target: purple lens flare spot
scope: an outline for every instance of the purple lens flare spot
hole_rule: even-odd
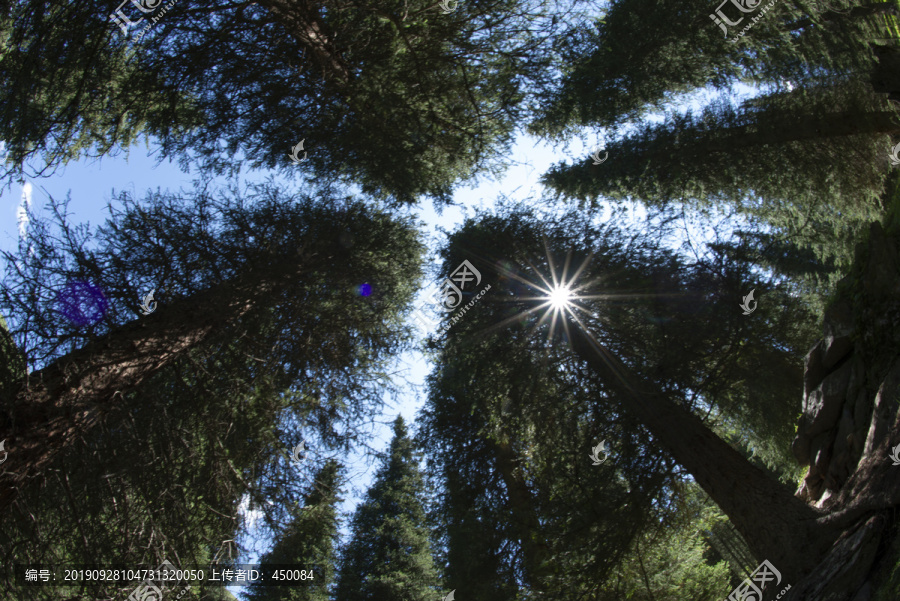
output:
[[[108,310],[109,305],[108,301],[100,288],[92,283],[83,281],[70,282],[58,295],[57,300],[58,312],[75,325],[82,326],[92,325],[101,320]]]
[[[363,283],[363,284],[359,286],[359,294],[364,297],[370,296],[372,291],[371,285],[367,283]]]

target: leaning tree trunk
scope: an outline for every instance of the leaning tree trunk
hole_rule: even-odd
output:
[[[162,311],[129,323],[62,357],[46,367],[23,378],[5,423],[0,426],[0,440],[5,440],[9,457],[0,470],[0,517],[4,514],[21,489],[43,478],[44,472],[53,457],[118,402],[122,394],[135,387],[187,351],[203,343],[216,330],[235,325],[242,316],[265,302],[275,289],[307,272],[311,257],[298,251],[296,262],[289,266],[282,263],[272,270],[255,268],[228,282],[174,303]]]
[[[642,382],[613,355],[576,324],[570,323],[570,342],[575,353],[603,378],[605,384],[624,398],[623,409],[637,418],[689,473],[730,519],[759,560],[769,560],[781,573],[784,581],[804,573],[825,553],[839,533],[816,523],[821,514],[794,496],[792,492],[757,468],[713,432],[696,416],[674,402],[647,382]]]
[[[801,118],[779,119],[723,129],[714,139],[702,142],[693,150],[699,156],[714,152],[733,153],[735,148],[769,145],[775,146],[792,142],[799,142],[831,138],[840,136],[875,135],[881,134],[894,135],[900,134],[900,120],[894,111],[882,111],[860,112],[850,110],[813,115]]]
[[[350,71],[341,56],[334,42],[336,36],[322,19],[320,6],[308,0],[258,0],[260,5],[266,8],[278,22],[282,24],[290,35],[309,51],[310,57],[324,79],[339,85],[347,84],[350,78]]]

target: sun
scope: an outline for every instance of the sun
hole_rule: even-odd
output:
[[[547,341],[553,340],[559,328],[568,331],[570,327],[586,328],[581,317],[593,317],[596,310],[591,308],[593,302],[608,298],[609,294],[601,294],[594,291],[599,284],[599,278],[595,277],[587,281],[581,281],[593,256],[589,253],[578,266],[572,264],[572,252],[567,253],[564,263],[560,266],[554,261],[545,238],[544,245],[547,259],[546,268],[525,259],[523,269],[514,269],[501,266],[501,274],[530,291],[517,296],[512,302],[525,301],[530,306],[514,313],[489,328],[499,330],[513,323],[522,323],[529,315],[535,315],[539,318],[531,326],[536,329],[548,324]],[[525,270],[534,274],[533,278],[525,277]],[[545,269],[550,271],[545,276]]]
[[[571,305],[574,296],[571,290],[566,285],[556,285],[549,291],[548,299],[551,307],[557,311],[561,311],[567,308]]]

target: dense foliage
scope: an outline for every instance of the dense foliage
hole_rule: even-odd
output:
[[[763,559],[780,555],[785,576],[798,576],[840,534],[790,490],[802,473],[789,452],[802,399],[804,355],[821,333],[819,319],[872,220],[897,221],[893,146],[900,137],[897,2],[615,0],[604,5],[543,0],[213,0],[209,2],[15,0],[0,10],[0,134],[3,184],[52,174],[71,161],[128,152],[140,140],[201,176],[193,190],[114,195],[105,225],[73,225],[67,201],[50,200],[48,219],[34,214],[16,251],[5,252],[0,288],[0,439],[8,456],[0,468],[0,589],[23,601],[126,600],[135,586],[35,587],[12,581],[11,564],[232,565],[245,557],[247,539],[272,542],[260,562],[314,567],[317,580],[297,587],[248,587],[250,601],[431,601],[453,591],[460,601],[721,599]],[[445,277],[465,260],[478,271],[479,287],[456,291],[468,310],[448,312],[423,349],[432,364],[415,438],[398,417],[371,483],[341,532],[340,505],[348,454],[365,445],[389,398],[386,365],[414,346],[409,310],[422,276],[426,246],[411,208],[423,199],[450,206],[460,185],[501,173],[517,135],[526,132],[565,146],[597,136],[605,141],[593,159],[570,153],[543,174],[544,196],[477,212],[437,242]],[[863,300],[872,288],[858,268],[840,286],[841,294]],[[895,357],[887,344],[868,344],[869,363],[886,372]],[[231,599],[222,587],[194,586],[180,601]],[[878,340],[889,338],[888,309],[865,315]],[[247,175],[248,167],[270,178],[244,187],[212,181]],[[299,466],[288,454],[302,440],[309,453]],[[738,301],[756,293],[752,316]],[[158,308],[140,311],[150,289]],[[120,29],[115,14],[141,23]],[[564,287],[570,300],[549,302]],[[290,192],[302,177],[306,192]]]

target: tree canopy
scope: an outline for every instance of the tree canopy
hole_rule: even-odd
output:
[[[618,128],[670,104],[676,98],[707,86],[724,91],[738,82],[764,86],[804,85],[850,79],[867,79],[875,65],[875,56],[867,42],[886,37],[889,25],[884,14],[897,8],[889,3],[872,3],[861,6],[848,0],[815,0],[799,3],[781,2],[754,22],[751,32],[733,41],[758,13],[765,3],[747,1],[739,12],[737,2],[715,5],[701,0],[668,4],[652,0],[623,0],[612,3],[604,16],[590,24],[578,23],[565,35],[554,38],[565,69],[557,84],[541,91],[541,113],[530,125],[533,131],[561,137],[579,125]],[[730,27],[715,25],[719,8],[737,25]]]
[[[866,601],[893,559],[874,559],[894,534],[900,492],[886,462],[896,435],[897,354],[891,345],[896,293],[900,69],[897,2],[719,0],[668,4],[653,0],[615,0],[602,7],[579,0],[214,0],[208,3],[112,0],[65,3],[16,0],[0,11],[0,139],[3,185],[52,174],[73,161],[128,152],[139,141],[199,177],[192,190],[113,194],[100,227],[73,224],[69,200],[50,199],[47,217],[26,212],[17,250],[5,252],[0,297],[0,588],[25,601],[79,601],[141,597],[132,581],[37,587],[5,569],[14,564],[232,567],[247,556],[248,544],[269,544],[262,567],[311,570],[312,578],[294,586],[249,585],[249,600],[667,601],[747,596],[749,577],[763,559],[781,575],[753,601],[806,601],[823,589],[820,601]],[[412,212],[427,197],[438,210],[472,200],[455,192],[520,160],[522,133],[556,144],[541,196],[463,212],[461,223]],[[437,251],[443,318],[420,346],[409,322],[429,251]],[[409,350],[431,364],[424,389],[397,390],[384,373]],[[424,404],[412,428],[397,416],[384,453],[368,445],[382,418]],[[180,601],[226,601],[233,596],[206,582],[178,593]],[[340,507],[346,485],[364,494],[351,512]],[[352,481],[373,457],[378,463],[367,487]],[[593,135],[606,140],[590,157],[577,145]],[[439,234],[427,243],[421,226],[434,224]]]
[[[221,171],[234,171],[244,160],[255,166],[296,174],[290,151],[303,139],[308,161],[301,172],[355,182],[368,194],[410,204],[423,194],[445,204],[456,181],[473,178],[479,170],[499,166],[523,111],[524,83],[545,80],[549,57],[540,46],[558,27],[549,18],[551,3],[504,0],[461,2],[450,14],[442,14],[438,4],[424,0],[365,2],[218,1],[198,7],[177,3],[164,11],[160,1],[143,18],[149,30],[138,37],[134,28],[125,37],[112,21],[110,2],[91,2],[47,8],[43,2],[22,0],[13,4],[3,22],[6,51],[0,64],[0,105],[7,107],[0,135],[9,148],[9,175],[20,174],[32,158],[39,173],[92,150],[101,154],[127,147],[141,133],[161,142],[163,154],[189,163],[194,158]],[[123,13],[135,22],[143,14],[128,3]]]
[[[272,500],[290,498],[296,487],[284,449],[302,435],[331,448],[346,448],[360,436],[360,425],[380,407],[385,386],[372,375],[391,355],[409,344],[402,318],[419,273],[422,247],[408,221],[340,196],[341,205],[299,196],[290,199],[264,183],[239,194],[238,190],[152,195],[140,204],[123,194],[121,206],[90,240],[87,228],[70,226],[63,205],[56,205],[53,221],[35,220],[34,256],[9,257],[2,295],[3,311],[16,314],[11,336],[35,370],[15,381],[13,396],[3,397],[1,436],[15,452],[16,467],[3,472],[2,498],[8,513],[2,536],[20,559],[46,557],[63,531],[78,532],[81,545],[65,547],[65,556],[88,562],[101,559],[88,540],[106,551],[108,562],[162,562],[167,553],[206,562],[242,527],[233,518],[243,496],[277,519],[288,507]],[[109,299],[106,313],[93,325],[74,324],[59,313],[55,291],[72,279],[91,281]],[[145,283],[161,290],[155,312],[138,318],[137,303]],[[148,550],[150,540],[170,540],[170,544]],[[361,296],[359,286],[369,282],[371,295]],[[111,539],[128,533],[126,544],[113,544]],[[88,455],[94,461],[70,463]],[[59,515],[60,505],[72,511]]]
[[[747,266],[723,255],[689,263],[646,236],[630,239],[610,224],[598,226],[575,212],[555,219],[520,208],[470,219],[451,239],[443,254],[445,270],[468,259],[493,288],[447,334],[434,341],[440,367],[432,377],[423,433],[432,471],[447,490],[441,499],[450,573],[468,574],[477,568],[459,547],[474,522],[497,524],[494,543],[478,542],[487,558],[503,549],[517,549],[509,574],[520,574],[531,590],[560,595],[566,590],[590,599],[591,591],[619,565],[641,531],[650,527],[654,507],[671,518],[686,473],[677,452],[670,455],[657,430],[629,408],[633,401],[614,375],[595,372],[567,349],[576,328],[585,330],[632,371],[670,395],[679,406],[705,417],[706,428],[723,432],[715,417],[739,421],[741,433],[754,439],[747,447],[775,451],[767,459],[777,469],[790,469],[787,449],[794,431],[784,427],[799,410],[799,359],[809,345],[814,319],[801,300],[753,278]],[[750,324],[732,302],[740,285],[754,286],[775,303]],[[570,285],[577,308],[571,322],[549,306],[548,294],[560,282]],[[589,450],[603,440],[615,450],[615,462],[594,468],[588,461]],[[502,572],[492,580],[491,588],[517,587],[514,579],[503,581]],[[460,590],[480,598],[477,583],[459,584]]]

